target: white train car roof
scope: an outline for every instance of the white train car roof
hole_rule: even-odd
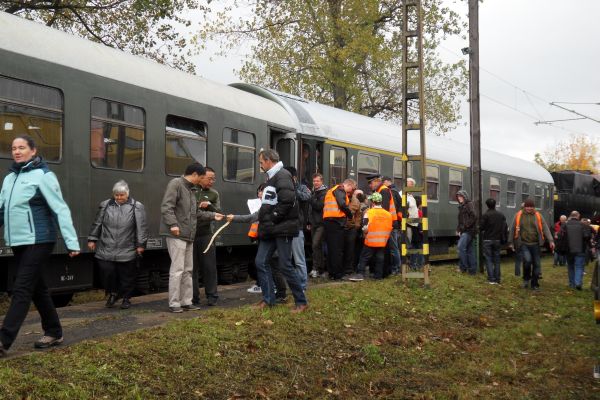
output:
[[[86,40],[4,12],[0,12],[0,49],[71,68],[126,83],[216,107],[274,123],[286,127],[292,127],[296,125],[294,120],[285,109],[273,102],[225,85],[219,84],[106,46]]]
[[[401,126],[378,119],[369,117],[313,102],[304,100],[297,97],[269,89],[259,88],[253,85],[245,84],[235,84],[236,87],[251,91],[258,94],[262,90],[278,96],[288,103],[296,103],[295,109],[299,106],[304,109],[318,129],[312,129],[308,132],[300,130],[304,133],[320,136],[331,140],[402,154],[401,131]],[[482,148],[482,170],[504,174],[547,183],[553,183],[551,174],[536,163],[488,150]],[[428,160],[464,166],[470,166],[469,145],[443,137],[428,134],[426,142],[426,150]],[[414,140],[409,140],[409,154],[414,154],[418,149],[418,140],[415,136]],[[305,127],[301,124],[300,128]]]

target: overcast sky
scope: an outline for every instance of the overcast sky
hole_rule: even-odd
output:
[[[530,160],[539,152],[574,133],[585,133],[592,137],[600,138],[600,123],[587,120],[535,125],[533,122],[573,118],[578,116],[547,104],[552,102],[600,103],[600,0],[486,0],[479,5],[480,33],[480,78],[482,147]],[[209,79],[227,84],[239,80],[233,71],[240,68],[242,54],[233,54],[226,58],[217,57],[208,62],[207,57],[213,54],[209,51],[197,59],[197,73]],[[468,46],[468,41],[456,40],[444,42],[439,51],[443,59],[454,60],[462,56],[459,49]],[[462,119],[465,125],[447,135],[451,138],[465,143],[469,143],[469,111],[466,98],[463,103]],[[600,105],[560,104],[600,121]],[[467,0],[446,0],[447,4],[467,16]]]

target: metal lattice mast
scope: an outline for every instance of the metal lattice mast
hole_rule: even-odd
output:
[[[405,283],[407,279],[423,279],[425,285],[429,286],[429,255],[428,232],[426,168],[426,147],[424,105],[423,36],[423,15],[421,0],[404,0],[402,8],[403,13],[402,36],[402,152],[403,177],[402,206],[403,211],[402,228],[402,278]],[[423,246],[419,249],[408,248],[407,241],[407,224],[412,226],[421,223],[422,225],[423,237]],[[409,218],[408,207],[408,194],[415,196],[421,195],[422,218]],[[409,162],[419,162],[420,179],[414,187],[407,187]],[[422,271],[410,271],[408,265],[408,255],[423,254],[423,264]],[[414,154],[409,154],[409,135],[412,142],[417,140],[415,133],[418,133],[418,147]]]

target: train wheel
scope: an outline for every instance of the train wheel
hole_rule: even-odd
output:
[[[60,307],[64,307],[68,305],[71,301],[73,297],[73,293],[69,293],[65,294],[56,294],[51,296],[52,299],[55,307],[59,308]]]

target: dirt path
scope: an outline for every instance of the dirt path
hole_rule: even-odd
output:
[[[64,341],[61,347],[77,343],[85,340],[109,336],[116,334],[160,325],[175,319],[187,319],[196,317],[209,307],[203,302],[200,310],[175,314],[168,311],[166,292],[132,298],[132,308],[123,311],[118,307],[119,301],[114,309],[104,309],[104,301],[64,307],[58,310],[64,333]],[[34,311],[29,313],[23,325],[15,342],[7,354],[9,358],[17,357],[44,350],[35,350],[32,345],[42,334],[42,330],[39,315]],[[262,299],[260,295],[248,293],[246,289],[251,285],[247,282],[238,284],[219,287],[219,301],[216,307],[229,308],[256,303]]]

